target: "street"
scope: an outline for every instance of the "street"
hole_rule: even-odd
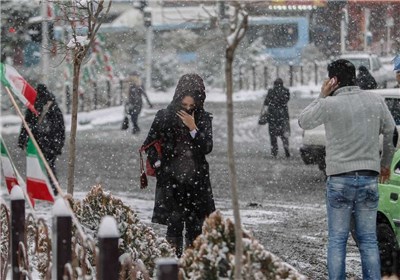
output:
[[[262,100],[234,102],[235,120],[235,157],[242,219],[245,229],[250,230],[265,248],[283,259],[311,279],[327,279],[326,258],[326,245],[327,239],[324,185],[325,176],[315,165],[307,166],[302,162],[298,150],[301,144],[301,130],[297,123],[297,117],[300,112],[313,99],[304,99],[292,98],[289,104],[291,130],[290,145],[291,158],[286,159],[282,149],[282,142],[278,140],[280,150],[277,159],[271,157],[267,126],[259,126],[257,122]],[[138,149],[145,138],[156,111],[167,104],[155,104],[154,109],[145,108],[139,121],[142,132],[137,136],[132,135],[130,130],[120,131],[121,123],[111,123],[92,130],[79,130],[77,137],[77,157],[75,173],[75,191],[86,192],[96,183],[101,183],[104,189],[118,196],[125,196],[153,201],[155,181],[153,177],[149,179],[149,187],[142,191],[139,186],[139,158]],[[225,103],[210,103],[206,101],[206,110],[213,113],[214,150],[207,158],[210,165],[211,181],[217,208],[227,213],[231,212],[229,174],[227,162],[227,145],[226,112]],[[361,272],[359,255],[354,243],[350,238],[348,249],[347,262],[348,276],[360,279]],[[17,148],[17,135],[3,135],[13,158],[21,173],[25,175],[25,154]],[[67,183],[68,134],[64,152],[57,162],[57,172],[61,186],[66,189]],[[151,224],[159,234],[163,235],[164,227]]]

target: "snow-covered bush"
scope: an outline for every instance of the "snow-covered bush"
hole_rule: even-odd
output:
[[[157,58],[153,60],[152,79],[152,84],[153,88],[159,91],[165,91],[169,88],[175,86],[181,74],[179,70],[179,64],[177,58],[176,52],[169,53],[171,52],[163,52],[153,55]]]
[[[77,217],[86,230],[89,230],[91,235],[96,236],[100,224],[101,218],[107,215],[113,216],[116,220],[120,235],[119,245],[120,255],[126,254],[130,254],[134,262],[143,262],[150,274],[153,274],[156,258],[169,257],[174,257],[175,255],[171,247],[164,238],[158,238],[152,229],[141,222],[134,211],[130,207],[126,205],[119,199],[111,195],[104,192],[100,185],[93,187],[82,201],[72,201],[74,211]]]
[[[216,211],[207,219],[203,225],[203,233],[195,240],[193,248],[185,251],[180,261],[181,268],[180,273],[181,278],[186,279],[201,279],[216,280],[224,277],[233,279],[235,251],[235,241],[234,224],[228,219],[224,220],[220,212]],[[265,250],[263,246],[247,232],[243,231],[243,253],[242,279],[250,280],[263,279],[307,279],[302,275],[289,265],[273,254]]]

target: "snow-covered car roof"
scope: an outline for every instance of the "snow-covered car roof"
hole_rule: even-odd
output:
[[[359,59],[365,58],[363,59],[368,58],[372,56],[376,56],[376,55],[368,53],[361,53],[358,52],[354,53],[346,53],[339,56],[341,58],[355,58],[353,59],[361,58]]]
[[[400,88],[386,88],[388,89],[383,89],[367,90],[376,93],[380,95],[385,98],[395,98],[400,99]]]

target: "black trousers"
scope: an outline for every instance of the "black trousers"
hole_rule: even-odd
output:
[[[271,155],[275,157],[277,156],[278,152],[278,145],[277,138],[278,136],[271,134],[270,133],[271,151]],[[289,149],[289,140],[287,136],[282,135],[278,137],[280,137],[282,141],[285,153],[286,156],[290,156]]]
[[[191,198],[190,192],[190,188],[196,187],[191,184],[174,184],[168,188],[168,195],[170,196],[171,200],[172,211],[170,213],[167,224],[167,231],[166,236],[168,237],[183,238],[183,232],[186,228],[185,236],[186,242],[186,246],[191,245],[194,240],[197,236],[201,234],[202,230],[202,225],[204,221],[205,217],[199,217],[195,209],[196,209],[195,202]]]
[[[138,125],[138,119],[140,112],[132,112],[134,113],[130,113],[130,115],[132,123],[132,132],[135,133],[140,131],[140,129]]]

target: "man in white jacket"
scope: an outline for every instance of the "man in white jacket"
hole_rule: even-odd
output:
[[[363,91],[355,85],[356,77],[355,67],[351,62],[341,59],[328,64],[329,79],[323,83],[319,97],[303,110],[299,118],[299,125],[304,129],[312,129],[324,123],[326,134],[326,173],[328,177],[326,184],[326,197],[328,225],[328,254],[327,258],[329,279],[346,280],[345,268],[346,246],[349,233],[351,216],[354,215],[355,231],[361,256],[363,279],[381,279],[380,270],[380,260],[376,234],[376,219],[379,196],[378,191],[378,175],[381,174],[381,180],[385,180],[389,177],[390,164],[395,149],[393,138],[395,123],[382,97],[378,95],[367,91]],[[381,157],[379,139],[379,134],[383,134],[383,148]]]

